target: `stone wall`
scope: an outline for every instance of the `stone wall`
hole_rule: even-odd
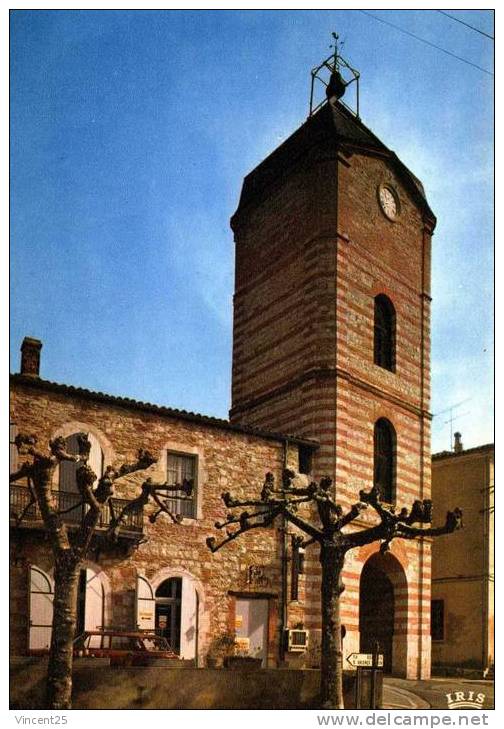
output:
[[[81,430],[93,433],[101,445],[106,465],[134,462],[139,448],[146,448],[159,460],[147,473],[155,480],[166,481],[165,454],[167,450],[198,455],[198,519],[185,518],[181,525],[173,524],[163,514],[153,525],[146,519],[152,507],[145,507],[144,534],[147,540],[128,558],[104,548],[98,556],[92,554],[88,563],[100,576],[106,593],[106,623],[116,625],[134,625],[136,576],[142,574],[155,586],[170,576],[188,576],[196,587],[199,601],[199,663],[203,662],[207,649],[215,638],[234,629],[234,604],[237,592],[245,595],[264,594],[269,601],[269,633],[268,662],[274,666],[278,659],[279,623],[281,588],[280,538],[276,526],[252,530],[213,555],[204,542],[209,535],[222,536],[214,527],[216,521],[225,520],[226,509],[221,499],[222,492],[230,490],[238,497],[253,496],[260,492],[266,472],[271,471],[279,480],[284,465],[285,445],[282,439],[261,437],[194,420],[160,415],[146,408],[107,403],[85,392],[51,387],[42,381],[13,377],[11,400],[11,420],[19,431],[36,435],[42,448],[53,438]],[[26,652],[28,623],[28,565],[33,564],[51,574],[52,560],[48,544],[39,530],[22,527],[14,531],[11,546],[11,652],[17,654]],[[116,497],[132,498],[136,493],[145,474],[128,477],[116,490]],[[287,466],[298,468],[298,446],[287,446]],[[250,581],[249,566],[260,566],[263,570],[259,585]],[[303,610],[296,606],[293,625],[303,619]],[[56,473],[54,487],[59,488]]]
[[[77,665],[74,670],[73,709],[240,709],[315,709],[319,705],[318,698],[321,672],[315,670],[309,671],[285,670],[280,671],[262,670],[251,673],[234,670],[147,668],[131,668],[81,667]],[[11,664],[11,709],[35,709],[43,705],[42,701],[44,686],[44,664],[33,661],[29,663]],[[348,675],[344,679],[346,708],[354,708],[355,685],[352,676]]]

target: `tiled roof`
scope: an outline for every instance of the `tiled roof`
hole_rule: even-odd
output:
[[[280,180],[305,156],[309,149],[321,143],[335,146],[340,143],[376,151],[389,158],[419,203],[435,222],[435,217],[427,202],[424,189],[420,181],[383,142],[354,115],[340,103],[332,104],[326,103],[314,115],[310,117],[281,145],[276,149],[245,177],[238,210],[250,203],[258,195],[275,180]]]
[[[53,382],[36,377],[17,374],[10,374],[11,384],[19,384],[60,394],[75,398],[85,399],[120,407],[144,411],[164,417],[168,417],[235,432],[272,440],[284,441],[287,439],[292,442],[317,448],[318,441],[300,437],[295,435],[272,432],[251,426],[234,424],[227,420],[192,412],[144,402],[125,397],[115,396],[101,392],[96,392],[83,388]]]
[[[450,451],[443,451],[432,454],[432,460],[440,460],[446,458],[454,458],[486,451],[494,451],[494,443],[490,443],[467,449],[464,449],[458,452]]]
[[[326,103],[313,116],[309,117],[300,127],[253,170],[245,178],[240,199],[239,210],[250,202],[275,180],[280,180],[305,156],[309,149],[323,143],[330,146],[340,143],[376,151],[388,157],[411,190],[418,202],[432,219],[436,219],[426,200],[424,188],[421,182],[385,144],[353,114],[340,103],[332,104]],[[232,220],[236,219],[238,210]]]

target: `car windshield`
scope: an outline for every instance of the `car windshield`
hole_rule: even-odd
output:
[[[144,636],[142,639],[146,650],[153,651],[169,651],[169,646],[166,639],[160,636]]]

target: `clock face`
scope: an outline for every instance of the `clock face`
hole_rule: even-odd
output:
[[[381,185],[379,188],[379,202],[384,213],[389,219],[394,220],[398,217],[399,211],[399,207],[397,195],[393,189],[389,186]]]

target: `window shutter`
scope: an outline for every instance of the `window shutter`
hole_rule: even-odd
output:
[[[94,483],[96,487],[96,482],[103,474],[103,453],[101,448],[99,442],[95,436],[89,433],[88,438],[91,444],[88,464],[94,472],[96,474],[97,478]]]
[[[194,585],[185,575],[182,579],[182,601],[181,614],[180,647],[180,657],[189,660],[196,658],[198,618],[197,612],[198,606],[196,591]]]
[[[84,616],[84,629],[89,631],[104,630],[104,592],[102,583],[98,575],[95,571],[87,567],[86,571],[85,609]],[[89,647],[100,647],[100,636],[93,636],[90,640]]]
[[[143,630],[155,630],[155,592],[150,582],[143,575],[137,575],[136,586],[136,628]]]
[[[10,474],[15,473],[18,469],[18,451],[14,441],[18,431],[16,424],[10,422],[10,436],[9,440],[10,442],[9,446]]]
[[[28,644],[29,650],[48,650],[50,646],[53,614],[53,604],[54,594],[53,583],[50,577],[44,572],[34,565],[30,565],[28,573],[29,577],[29,629]]]
[[[61,461],[59,465],[59,490],[72,493],[78,492],[76,481],[76,463],[69,461]],[[68,452],[75,455],[78,454],[78,446],[77,435],[73,434],[66,438],[66,448]]]

